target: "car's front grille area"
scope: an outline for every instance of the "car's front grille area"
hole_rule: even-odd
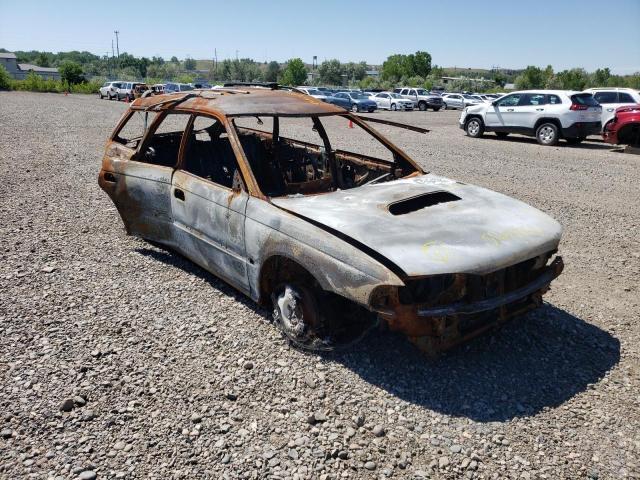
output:
[[[551,255],[550,251],[541,257],[536,257],[485,275],[462,274],[440,275],[405,281],[405,287],[401,287],[398,292],[400,303],[407,305],[416,304],[435,307],[461,301],[470,303],[493,298],[512,292],[529,284],[545,271],[544,267]]]

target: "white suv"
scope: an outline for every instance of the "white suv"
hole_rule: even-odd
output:
[[[485,132],[495,132],[498,137],[503,138],[512,133],[534,136],[541,145],[555,145],[561,137],[571,144],[578,144],[589,135],[600,134],[602,108],[589,93],[552,90],[532,90],[511,93],[492,102],[465,108],[460,116],[459,125],[471,137],[480,137]]]
[[[603,131],[608,122],[612,120],[618,107],[636,104],[640,104],[640,92],[634,90],[629,88],[621,88],[607,87],[605,88],[593,88],[585,90],[586,93],[592,94],[594,98],[602,107],[602,115],[601,120]]]
[[[107,98],[110,100],[117,97],[117,89],[121,87],[122,82],[118,81],[111,81],[105,83],[100,87],[98,95],[100,99]]]

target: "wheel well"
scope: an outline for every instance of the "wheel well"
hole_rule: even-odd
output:
[[[619,130],[618,135],[618,142],[621,144],[627,144],[634,145],[640,143],[640,123],[632,123],[624,126]]]
[[[555,118],[540,118],[536,123],[534,127],[534,134],[542,123],[551,123],[555,125],[558,129],[558,133],[562,136],[562,126],[559,120]]]
[[[296,281],[306,285],[320,288],[319,283],[309,271],[293,260],[287,257],[279,255],[275,255],[267,259],[263,264],[260,272],[259,289],[260,289],[259,302],[262,306],[269,303],[271,293],[278,284],[289,281]]]
[[[465,119],[465,127],[469,121],[474,118],[478,119],[483,125],[484,123],[484,122],[481,116],[477,114],[470,114],[472,115],[468,115]]]

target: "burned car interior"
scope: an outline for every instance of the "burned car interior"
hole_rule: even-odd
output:
[[[550,282],[563,272],[562,258],[556,255],[561,233],[561,225],[540,211],[498,193],[428,173],[371,125],[376,123],[425,134],[428,130],[379,118],[359,116],[305,95],[261,87],[229,87],[213,91],[195,91],[137,98],[119,122],[107,144],[99,181],[118,209],[127,233],[157,242],[179,252],[265,306],[272,302],[274,322],[293,345],[311,349],[331,349],[346,326],[365,331],[379,321],[406,336],[427,353],[445,350],[540,304]]]

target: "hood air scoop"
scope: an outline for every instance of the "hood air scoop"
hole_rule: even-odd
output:
[[[404,215],[428,207],[443,203],[460,200],[460,197],[446,191],[435,191],[422,194],[402,200],[392,203],[388,206],[389,212],[393,215]]]

